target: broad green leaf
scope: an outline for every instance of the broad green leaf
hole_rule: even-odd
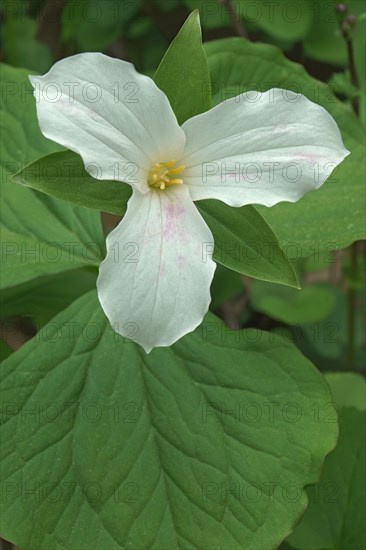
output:
[[[287,60],[278,49],[268,45],[251,43],[235,38],[206,43],[205,47],[211,74],[214,104],[241,94],[245,102],[245,93],[249,90],[265,91],[274,87],[288,89],[305,95],[311,100],[324,106],[338,123],[345,145],[352,152],[341,164],[319,190],[309,193],[296,203],[281,203],[271,208],[257,207],[274,230],[284,248],[292,256],[310,256],[314,248],[327,249],[330,245],[336,248],[345,247],[355,241],[366,237],[365,217],[364,213],[365,195],[364,131],[351,111],[336,98],[328,86],[310,77],[302,66]]]
[[[268,2],[264,0],[236,0],[233,4],[235,7],[237,15],[275,38],[290,41],[296,41],[304,38],[310,29],[312,17],[311,3],[307,0],[298,0],[295,2],[289,2],[286,0],[276,0],[276,2]]]
[[[98,180],[89,175],[80,156],[72,151],[65,151],[47,155],[26,166],[12,178],[12,181],[73,204],[120,215],[125,214],[127,202],[131,195],[131,186],[118,181]]]
[[[215,243],[214,260],[240,273],[263,280],[284,284],[299,288],[297,277],[292,265],[280,247],[275,233],[255,208],[249,205],[239,208],[233,208],[215,200],[197,201],[196,205],[214,235]]]
[[[337,448],[325,461],[320,484],[307,490],[309,497],[310,504],[302,520],[288,540],[293,548],[301,550],[355,550],[364,548],[366,543],[364,518],[366,513],[365,500],[365,431],[366,427],[365,418],[365,412],[360,412],[353,408],[343,408],[339,414],[340,434]]]
[[[1,317],[8,318],[20,316],[28,316],[32,317],[37,328],[39,328],[48,322],[58,313],[68,306],[79,297],[85,293],[95,288],[97,275],[97,269],[77,269],[50,276],[39,277],[25,283],[2,290],[0,296],[0,303]]]
[[[294,341],[299,348],[314,364],[328,370],[344,370],[344,366],[348,360],[348,341],[349,337],[348,332],[349,327],[348,298],[344,292],[336,288],[328,286],[328,291],[333,293],[335,304],[329,314],[319,321],[308,323],[302,323],[297,324],[292,327],[293,334],[290,341]],[[364,322],[364,293],[360,293],[357,299],[358,305],[355,314],[355,329],[354,333],[355,347],[355,363],[357,368],[362,369],[364,368],[366,356]],[[279,332],[283,336],[288,337],[287,331]]]
[[[114,0],[80,0],[76,2],[72,0],[68,0],[63,8],[61,21],[62,25],[62,40],[74,44],[78,51],[104,51],[122,34],[123,26],[131,20],[138,10],[141,4],[140,0],[136,0],[121,2],[117,2]]]
[[[6,21],[3,29],[3,33],[5,52],[5,58],[8,64],[18,67],[25,67],[32,71],[47,72],[52,64],[52,57],[51,52],[47,44],[36,39],[37,29],[37,22],[23,14],[24,7],[20,6],[14,9],[12,6],[8,6]],[[15,18],[12,14],[18,14]]]
[[[360,411],[357,385],[360,385],[359,377],[354,374],[352,382],[349,374],[337,374],[336,391],[332,394],[339,409],[340,433],[336,449],[326,457],[319,484],[308,488],[309,506],[299,524],[288,539],[292,547],[301,550],[355,550],[364,548],[366,544],[366,533],[364,520],[366,512],[366,502],[364,489],[366,480],[365,471],[365,435],[366,431],[365,414],[365,405]],[[340,389],[341,377],[344,377],[344,392],[351,390],[356,402],[352,403],[349,395],[346,399],[342,393],[338,398]],[[333,389],[335,383],[333,376],[327,375],[327,379]],[[325,418],[330,418],[333,414],[330,408],[328,414]],[[314,409],[315,414],[319,413],[320,409]]]
[[[304,42],[304,52],[306,56],[317,60],[323,62],[331,63],[335,65],[341,65],[345,66],[347,62],[347,54],[345,41],[341,35],[337,16],[335,11],[336,1],[323,2],[322,0],[313,0],[313,11],[314,15],[310,31]]]
[[[36,112],[36,104],[33,95],[33,89],[28,78],[29,71],[1,64],[1,115],[0,119],[1,135],[1,183],[5,182],[15,173],[34,160],[50,153],[63,150],[61,146],[45,138],[39,128]]]
[[[2,535],[22,548],[34,548],[38,550],[144,548],[158,549],[183,548],[275,548],[292,529],[307,505],[303,486],[317,481],[324,455],[335,446],[338,424],[314,420],[313,403],[317,403],[322,411],[330,401],[329,389],[320,374],[296,349],[279,338],[254,330],[229,332],[213,315],[207,316],[203,325],[170,348],[155,349],[148,356],[131,341],[125,341],[110,329],[93,293],[88,293],[60,314],[34,338],[3,363],[2,399],[4,415],[2,429]],[[29,488],[36,489],[36,498],[27,498]]]
[[[1,340],[0,341],[0,362],[1,362],[8,357],[10,356],[13,351],[12,350],[6,343]]]
[[[337,72],[332,75],[328,81],[328,84],[338,96],[340,95],[345,98],[346,101],[350,102],[354,97],[363,94],[352,82],[350,73],[347,68],[342,72]]]
[[[238,272],[255,277],[292,286],[298,286],[296,275],[290,262],[280,248],[275,234],[263,218],[253,207],[231,208],[217,201],[198,201],[196,205],[214,235],[215,247],[214,260]],[[14,181],[75,204],[121,215],[125,213],[128,200],[131,194],[130,186],[120,182],[95,180],[86,172],[80,156],[70,151],[66,151],[45,156],[26,167],[13,177]]]
[[[211,105],[211,93],[210,78],[206,56],[202,47],[202,40],[199,13],[196,9],[188,18],[166,52],[154,76],[155,83],[166,93],[180,125],[188,119],[209,109]]]
[[[362,411],[366,410],[366,384],[364,376],[360,374],[349,372],[350,373],[342,372],[330,372],[325,375],[326,379],[331,388],[333,398],[338,407],[354,407]]]
[[[306,286],[300,290],[262,282],[260,281],[253,281],[250,290],[250,302],[253,309],[264,313],[274,319],[287,323],[312,323],[323,319],[331,313],[335,306],[336,302],[334,294],[325,286],[314,285],[310,286]]]
[[[98,265],[103,257],[104,239],[99,216],[96,212],[86,209],[81,210],[77,207],[57,203],[53,198],[43,196],[42,200],[32,192],[15,185],[4,184],[2,196],[1,249],[2,275],[1,280],[1,289],[25,282],[40,276],[58,273],[72,269],[90,265]],[[24,194],[26,190],[29,194],[25,199]]]
[[[26,70],[13,68],[2,65],[2,94],[3,98],[1,117],[2,155],[1,163],[2,179],[2,216],[1,233],[2,237],[1,252],[2,272],[1,287],[8,287],[22,283],[42,275],[57,273],[79,267],[98,264],[101,259],[104,246],[104,239],[99,214],[90,210],[69,205],[9,182],[10,177],[25,165],[42,156],[61,149],[58,145],[43,137],[39,129],[36,114],[35,102]]]

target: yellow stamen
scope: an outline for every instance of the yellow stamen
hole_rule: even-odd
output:
[[[172,174],[177,174],[183,171],[185,167],[183,164],[182,166],[180,166],[176,168],[170,170],[169,173]]]
[[[148,182],[149,186],[154,188],[163,190],[171,185],[179,184],[183,184],[183,179],[179,179],[172,177],[182,172],[185,168],[184,164],[173,169],[173,167],[176,161],[172,159],[172,160],[162,163],[157,163],[153,166],[149,172],[148,177]]]

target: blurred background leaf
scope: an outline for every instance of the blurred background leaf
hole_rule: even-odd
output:
[[[81,52],[90,51],[100,51],[104,52],[116,39],[123,34],[125,27],[132,19],[139,9],[142,2],[138,0],[127,0],[123,2],[117,2],[114,0],[85,0],[68,0],[63,8],[61,21],[62,27],[61,39],[68,44],[75,51]]]
[[[250,302],[254,310],[260,311],[272,318],[289,324],[293,323],[298,324],[312,323],[323,319],[332,311],[335,306],[336,300],[329,287],[316,285],[308,286],[300,290],[255,280],[251,284]]]
[[[366,498],[364,489],[366,480],[365,471],[365,436],[366,432],[365,395],[366,389],[364,377],[354,374],[330,374],[325,376],[332,390],[334,401],[338,411],[340,426],[339,440],[336,449],[325,458],[324,466],[319,484],[307,488],[309,505],[301,521],[287,540],[294,549],[301,550],[338,550],[353,550],[365,548],[365,538],[364,519],[366,512]],[[314,421],[330,423],[335,420],[334,409],[331,403],[328,407],[321,409],[314,408]]]
[[[50,49],[47,44],[36,39],[37,27],[37,22],[28,17],[18,18],[8,17],[6,23],[2,29],[2,37],[4,44],[6,58],[8,63],[16,67],[26,67],[31,71],[43,73],[47,72],[51,66],[53,61],[53,57]]]

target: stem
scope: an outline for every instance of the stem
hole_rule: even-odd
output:
[[[15,20],[14,11],[14,4],[13,0],[11,0],[8,3],[9,10],[6,16],[5,23],[5,59],[6,63],[12,65],[17,66],[17,60],[14,46],[16,41],[13,24]]]
[[[356,294],[354,288],[349,288],[348,293],[348,361],[350,369],[354,369],[354,358],[355,336],[355,324],[356,302]],[[349,35],[345,36],[351,81],[354,87],[358,90],[359,86],[354,57],[353,44],[352,40]],[[351,270],[350,269],[351,279],[356,279],[357,273],[357,243],[353,243],[350,248]],[[359,115],[359,97],[355,96],[352,100],[352,106],[357,118]]]
[[[348,289],[348,363],[350,368],[353,369],[354,365],[355,325],[355,317],[357,305],[356,302],[356,294],[355,290],[352,286],[353,280],[355,280],[357,276],[357,242],[354,242],[349,249],[350,253],[351,269],[350,268],[351,285]],[[352,30],[348,27],[344,25],[345,19],[342,23],[340,19],[339,24],[340,30],[346,44],[349,70],[352,84],[355,89],[359,91],[359,85],[355,63],[352,38]],[[357,117],[359,116],[359,98],[358,95],[352,98],[352,108]]]
[[[63,51],[63,47],[60,40],[61,26],[61,14],[66,0],[46,0],[43,5],[37,18],[38,24],[38,29],[36,35],[36,39],[47,44],[56,59],[62,58],[66,52]],[[50,12],[53,15],[50,17]],[[70,53],[76,53],[75,51]]]
[[[348,58],[351,81],[354,87],[358,90],[359,88],[359,84],[356,69],[354,57],[353,46],[353,42],[348,35],[345,39],[346,41]],[[352,100],[352,106],[356,116],[359,116],[359,97],[355,96]]]
[[[231,20],[232,26],[236,34],[241,37],[249,39],[248,34],[240,18],[236,12],[231,0],[218,0],[223,5],[227,12]]]
[[[359,85],[356,68],[353,48],[352,33],[352,28],[355,24],[356,20],[352,23],[352,27],[346,25],[347,21],[346,19],[339,19],[339,27],[341,34],[345,41],[347,50],[348,63],[352,85],[359,91]],[[356,95],[352,100],[352,106],[356,116],[359,116],[359,99]]]
[[[348,362],[349,368],[354,369],[354,354],[355,332],[355,322],[356,300],[356,294],[354,288],[350,287],[348,290]],[[353,243],[350,248],[351,271],[351,279],[356,279],[357,261],[357,243]],[[351,283],[352,286],[352,280]]]

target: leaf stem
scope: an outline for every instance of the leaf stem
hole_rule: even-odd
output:
[[[347,49],[348,60],[351,79],[352,84],[358,91],[359,85],[354,58],[353,45],[352,39],[348,36],[345,38]],[[359,99],[358,95],[355,95],[352,100],[352,106],[356,116],[359,116]]]
[[[356,303],[356,294],[354,288],[351,287],[348,290],[348,360],[349,368],[354,369],[355,363],[354,359],[355,335],[355,325]],[[358,88],[358,80],[354,60],[352,40],[348,37],[346,40],[351,80],[354,87]],[[351,285],[352,285],[352,280],[355,280],[357,275],[357,243],[353,243],[350,248],[350,253],[351,267],[350,271],[351,277]],[[352,100],[352,106],[356,116],[359,116],[359,99],[356,95]]]
[[[341,34],[345,41],[347,50],[348,64],[351,80],[353,87],[359,90],[359,84],[355,62],[354,52],[353,45],[353,29],[357,22],[357,19],[355,15],[351,14],[345,19],[346,11],[345,11],[343,16],[339,17],[339,26]],[[352,100],[352,106],[356,116],[359,116],[359,99],[358,95],[355,95]]]
[[[348,291],[348,365],[353,370],[355,361],[354,353],[355,339],[355,318],[357,305],[356,302],[356,293],[353,284],[357,277],[357,241],[349,247],[350,259],[350,281]],[[339,27],[346,44],[348,61],[348,65],[350,73],[351,83],[356,90],[359,90],[359,84],[355,62],[353,44],[353,29],[357,21],[356,15],[351,14],[346,17],[347,13],[347,6],[343,5],[338,5],[339,21]],[[352,108],[357,117],[359,116],[359,98],[356,94],[352,99]]]
[[[15,44],[16,39],[14,30],[15,14],[14,4],[13,0],[9,0],[7,8],[7,14],[6,14],[4,31],[5,39],[5,56],[4,56],[6,63],[12,65],[17,66],[17,60]],[[3,58],[3,54],[1,57]]]
[[[241,19],[237,13],[233,4],[231,0],[218,0],[223,5],[227,12],[231,20],[232,26],[236,34],[241,37],[248,39],[248,34],[245,28]]]
[[[348,289],[348,362],[349,368],[354,369],[354,355],[355,333],[355,323],[356,301],[356,295],[355,290],[352,286],[353,282],[356,278],[357,262],[357,243],[353,243],[350,248],[350,253],[351,267],[350,272],[351,280],[350,285]]]

